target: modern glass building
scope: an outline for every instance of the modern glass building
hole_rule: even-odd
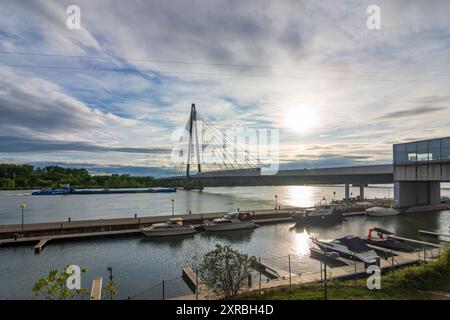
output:
[[[441,162],[446,160],[450,161],[450,137],[444,138],[427,140],[410,142],[409,143],[395,144],[393,147],[393,158],[394,164],[410,164],[428,162]]]

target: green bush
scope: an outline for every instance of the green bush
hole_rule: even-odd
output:
[[[450,248],[446,247],[439,258],[426,264],[406,267],[398,270],[395,274],[395,280],[398,286],[414,289],[423,290],[429,290],[438,285],[442,280],[450,275]],[[391,274],[388,278],[392,278]]]

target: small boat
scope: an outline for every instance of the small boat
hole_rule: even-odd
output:
[[[378,227],[369,229],[367,239],[365,240],[368,244],[388,249],[396,251],[407,252],[412,252],[417,251],[415,247],[403,241],[389,237],[390,235],[394,235],[394,233],[384,229]],[[373,232],[377,232],[374,237]]]
[[[375,217],[386,216],[391,216],[399,214],[399,211],[395,210],[394,208],[388,207],[372,207],[365,210],[366,214],[366,215]]]
[[[363,239],[353,235],[348,235],[348,236],[330,241],[330,242],[321,241],[313,238],[313,242],[322,250],[326,249],[328,253],[335,252],[339,254],[343,258],[353,260],[357,260],[363,262],[367,264],[375,264],[379,261],[379,257],[377,253],[366,244]]]
[[[303,210],[299,212],[295,212],[294,217],[296,222],[300,224],[316,224],[331,223],[342,222],[345,218],[342,213],[342,209],[339,205],[335,204],[327,204],[325,205],[320,205],[313,208]]]
[[[166,236],[185,235],[197,233],[193,225],[183,225],[183,218],[170,218],[167,222],[163,223],[157,223],[153,224],[149,227],[141,228],[142,233],[148,236]]]
[[[249,229],[253,229],[259,226],[252,220],[241,220],[240,217],[243,213],[241,212],[231,212],[226,214],[221,218],[214,219],[209,221],[207,221],[203,224],[205,231],[223,231],[230,230]]]

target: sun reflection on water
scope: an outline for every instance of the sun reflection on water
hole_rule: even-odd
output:
[[[306,186],[287,186],[287,191],[285,196],[284,203],[289,206],[300,207],[304,207],[311,206],[315,204],[314,193],[313,188]]]
[[[293,231],[294,245],[294,249],[297,255],[305,255],[309,254],[310,242],[310,235],[307,229],[299,230],[295,230],[295,227]]]

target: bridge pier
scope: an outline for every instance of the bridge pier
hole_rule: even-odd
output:
[[[345,195],[344,199],[346,200],[350,199],[350,185],[349,183],[345,183]]]
[[[428,205],[435,205],[440,204],[440,182],[432,181],[403,181],[399,182],[394,182],[395,205],[400,208],[415,206]]]
[[[360,185],[360,199],[363,200],[364,200],[365,197],[364,192],[364,187],[365,187],[364,185]]]

